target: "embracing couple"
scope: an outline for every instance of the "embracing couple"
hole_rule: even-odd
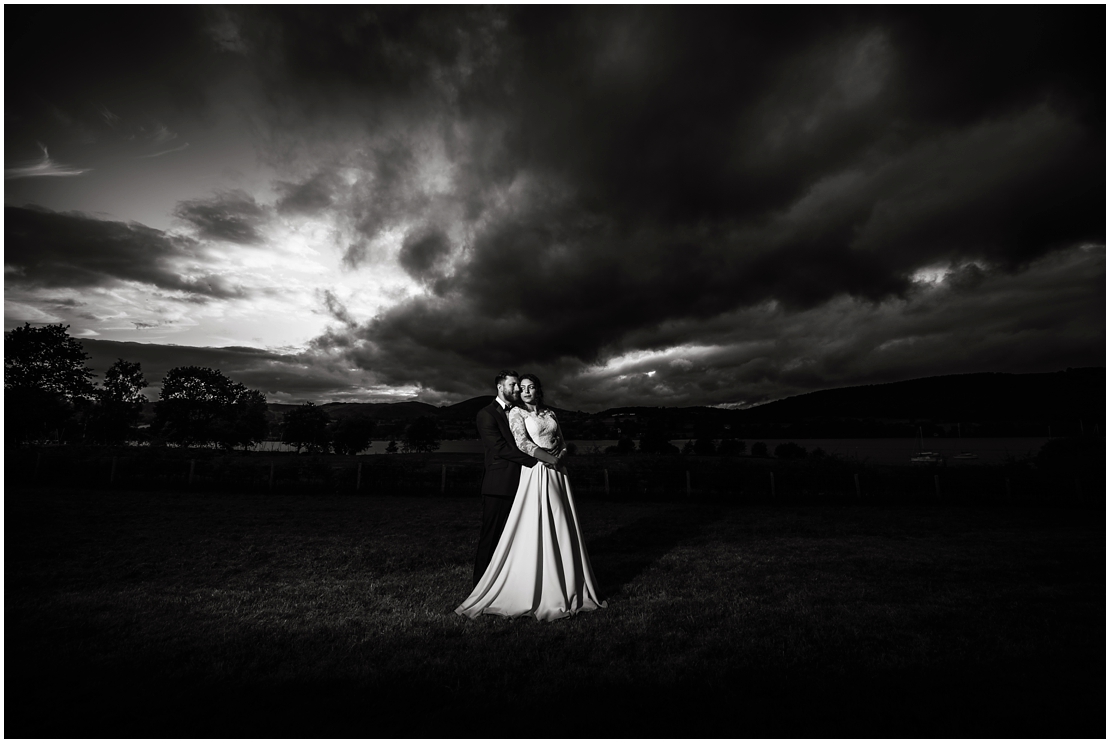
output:
[[[472,594],[454,611],[472,619],[484,613],[514,617],[526,615],[549,621],[606,606],[599,599],[594,576],[584,544],[566,472],[560,462],[568,450],[553,410],[544,404],[542,383],[535,375],[506,370],[496,376],[497,396],[490,405],[479,411],[476,422],[485,451],[485,473],[482,489],[483,511],[482,528],[477,551]]]

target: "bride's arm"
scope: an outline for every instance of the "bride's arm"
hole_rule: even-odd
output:
[[[527,454],[547,464],[553,464],[556,460],[554,456],[533,442],[527,432],[523,413],[519,408],[515,408],[508,414],[509,425],[518,449]]]
[[[551,415],[556,424],[556,435],[557,441],[554,450],[555,455],[558,460],[561,460],[568,452],[565,439],[563,435],[561,427],[553,411],[552,411]]]

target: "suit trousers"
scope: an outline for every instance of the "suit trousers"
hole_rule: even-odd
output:
[[[477,585],[489,564],[503,531],[513,504],[513,499],[488,495],[483,495],[482,527],[477,549],[473,579],[473,584]]]

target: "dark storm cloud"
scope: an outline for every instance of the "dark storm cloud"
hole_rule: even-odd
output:
[[[333,318],[349,327],[354,327],[357,323],[350,314],[345,305],[336,297],[335,293],[329,290],[323,290],[321,294],[326,312]]]
[[[434,209],[433,199],[415,187],[417,163],[412,145],[402,141],[391,141],[375,146],[365,157],[364,164],[373,174],[372,178],[362,180],[352,187],[342,206],[357,239],[351,244],[342,260],[349,268],[356,268],[367,259],[371,243],[382,231],[391,227],[399,215],[423,218]]]
[[[788,313],[806,314],[846,297],[867,303],[909,301],[915,271],[933,265],[963,265],[956,283],[976,285],[974,262],[1002,271],[1024,271],[1050,252],[1104,241],[1103,10],[1082,7],[890,8],[500,8],[487,11],[405,7],[306,15],[301,9],[244,12],[241,29],[283,106],[286,126],[322,115],[361,117],[374,145],[356,163],[370,174],[347,212],[363,239],[352,244],[344,261],[357,269],[374,239],[397,225],[438,224],[451,214],[466,228],[465,260],[452,263],[452,238],[434,230],[409,229],[397,259],[428,291],[349,331],[356,361],[386,379],[452,389],[460,369],[531,363],[569,371],[632,350],[656,328],[682,325],[693,335],[770,301]],[[430,140],[441,143],[453,169],[449,193],[421,188],[422,158]],[[334,333],[319,343],[343,345]]]
[[[285,353],[247,348],[205,348],[81,339],[99,375],[117,358],[141,362],[148,381],[156,386],[170,368],[189,364],[220,369],[230,378],[266,392],[272,401],[364,400],[369,384],[402,377],[420,387],[419,399],[452,401],[489,393],[488,375],[501,366],[540,373],[553,404],[574,409],[598,410],[619,405],[750,405],[823,388],[887,382],[933,375],[982,371],[1033,372],[1072,366],[1096,366],[1104,363],[1105,329],[1087,320],[1105,309],[1105,253],[1096,249],[1051,253],[1027,271],[986,270],[972,264],[953,267],[934,284],[915,284],[904,298],[876,304],[844,297],[809,311],[789,311],[773,303],[742,309],[706,322],[685,320],[639,331],[628,340],[629,351],[614,368],[587,367],[565,359],[536,365],[525,349],[504,350],[492,343],[489,357],[477,362],[462,354],[441,351],[411,327],[384,341],[396,345],[395,353],[383,356],[370,344],[338,330],[324,336],[306,353]],[[515,330],[489,327],[488,332],[512,338]],[[370,370],[364,374],[349,371],[351,361]],[[453,327],[437,330],[446,337],[458,330]],[[394,369],[381,362],[403,358]]]
[[[411,277],[424,283],[441,275],[440,264],[450,254],[451,249],[448,237],[441,231],[433,228],[414,231],[405,238],[398,256],[399,263]]]
[[[773,304],[750,308],[707,322],[676,322],[655,330],[643,330],[628,340],[628,347],[656,350],[624,356],[616,369],[575,371],[553,386],[552,393],[572,406],[595,409],[621,404],[656,404],[653,400],[666,399],[670,405],[719,404],[750,405],[823,388],[881,383],[935,375],[981,371],[1033,372],[1104,364],[1105,327],[1091,320],[1105,311],[1105,254],[1099,250],[1053,253],[1037,261],[1030,271],[986,271],[975,266],[956,267],[935,284],[916,284],[904,298],[873,304],[844,297],[811,310],[792,312]]]
[[[178,265],[181,260],[197,258],[198,243],[191,239],[173,235],[138,224],[96,219],[79,213],[58,213],[43,209],[5,206],[5,284],[9,287],[32,288],[36,287],[81,289],[110,286],[125,281],[141,282],[164,290],[184,292],[195,301],[246,297],[244,289],[215,274],[184,275]]]
[[[253,196],[241,190],[221,192],[208,199],[191,200],[180,203],[175,210],[175,216],[194,227],[202,238],[220,240],[247,245],[261,243],[263,239],[258,229],[270,219],[270,210],[256,202]]]
[[[10,7],[4,14],[10,28],[23,30],[6,34],[5,55],[11,69],[19,71],[5,79],[5,139],[8,156],[29,157],[36,154],[35,141],[47,141],[54,156],[63,160],[82,151],[79,145],[94,141],[135,141],[162,149],[177,136],[152,116],[152,112],[205,116],[209,103],[204,90],[234,67],[236,57],[222,52],[212,36],[213,9],[197,6],[72,6],[62,13],[49,6]]]
[[[600,406],[604,400],[751,401],[812,387],[958,370],[1056,368],[1103,347],[1102,292],[1068,272],[1080,265],[1104,279],[1104,264],[1082,247],[1105,243],[1105,10],[1097,6],[881,7],[313,7],[142,10],[150,35],[97,57],[78,22],[63,22],[60,35],[91,58],[71,88],[57,69],[17,82],[9,101],[31,100],[38,88],[57,94],[50,119],[78,138],[77,91],[89,91],[95,125],[118,135],[141,115],[120,101],[158,79],[159,95],[195,112],[205,108],[200,80],[234,70],[260,85],[252,118],[267,161],[281,172],[275,214],[331,218],[342,227],[342,262],[352,274],[394,262],[417,283],[416,292],[358,325],[330,290],[322,293],[324,308],[345,326],[315,339],[313,357],[354,363],[381,384],[414,384],[459,395],[484,391],[489,369],[530,366],[566,398]],[[270,211],[245,193],[183,203],[177,213],[206,237],[257,245]],[[11,133],[29,135],[46,120],[22,104]],[[922,269],[950,271],[942,283],[930,288],[918,281]],[[178,27],[167,39],[163,17]]]
[[[357,377],[346,378],[325,368],[309,355],[284,353],[244,347],[214,348],[113,341],[83,338],[81,342],[90,359],[88,363],[101,380],[105,371],[119,358],[140,363],[146,380],[152,386],[146,392],[149,399],[157,401],[162,379],[170,369],[180,366],[200,366],[219,370],[234,381],[264,392],[271,401],[340,399],[359,388]]]
[[[274,185],[280,195],[276,207],[280,214],[314,214],[332,205],[337,184],[334,174],[323,171],[300,183],[279,182]]]

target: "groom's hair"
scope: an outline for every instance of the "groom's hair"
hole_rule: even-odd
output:
[[[514,377],[519,379],[520,376],[519,373],[513,370],[501,370],[498,374],[495,380],[495,387],[500,385],[502,381],[508,377]]]

